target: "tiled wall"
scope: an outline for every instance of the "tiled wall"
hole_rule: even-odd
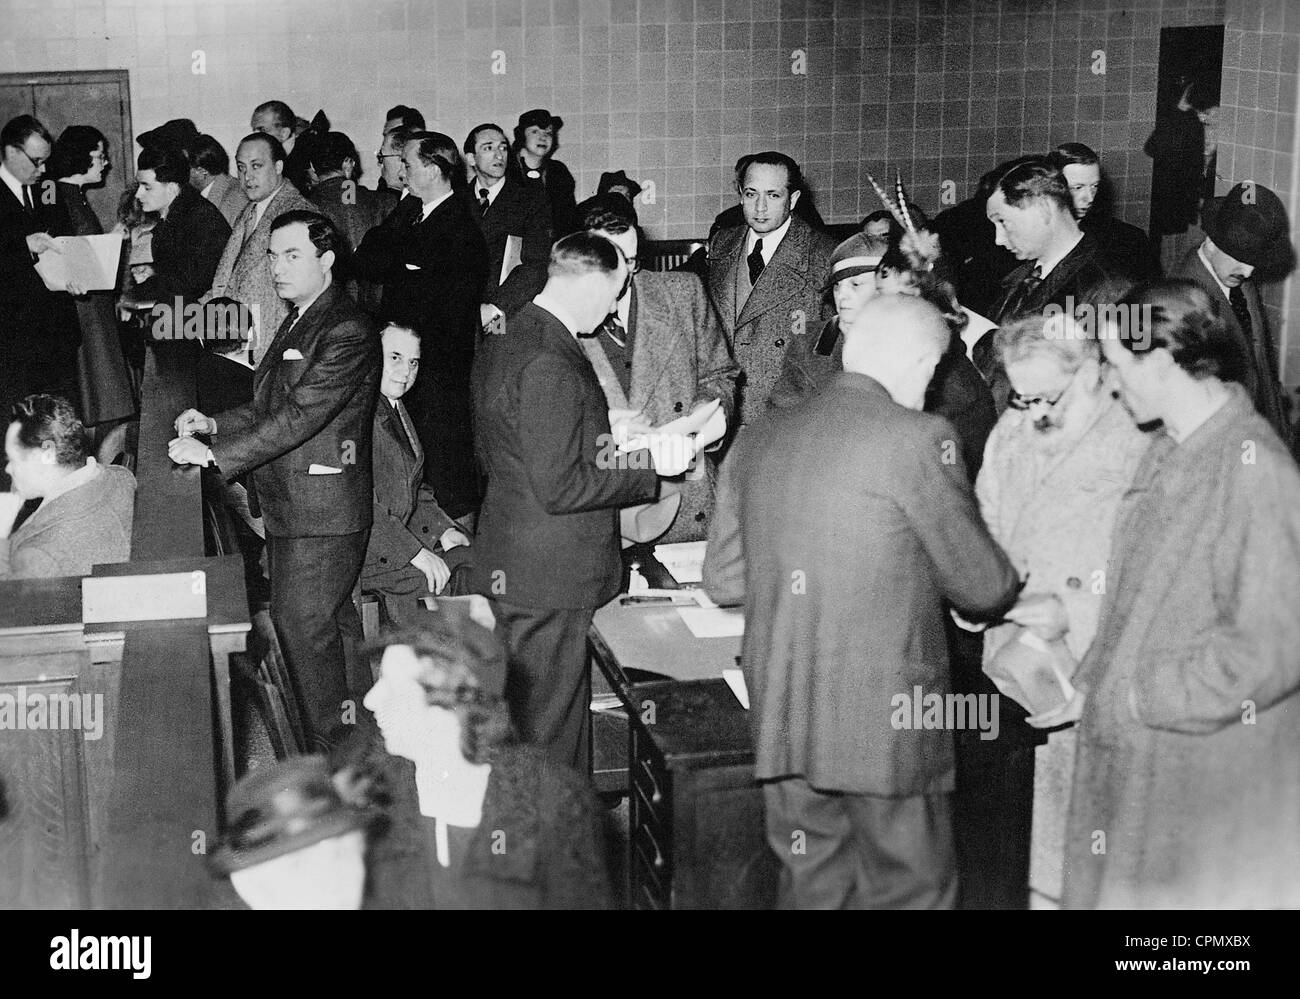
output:
[[[981,173],[999,161],[1070,139],[1097,147],[1115,185],[1119,214],[1144,228],[1148,221],[1151,162],[1140,150],[1153,125],[1160,27],[1230,23],[1225,80],[1224,177],[1270,176],[1295,213],[1294,117],[1267,106],[1275,100],[1294,111],[1296,0],[743,0],[0,0],[0,71],[129,68],[137,133],[173,116],[188,116],[230,146],[245,132],[252,106],[272,96],[286,100],[305,118],[321,106],[361,149],[371,184],[381,115],[394,102],[415,104],[434,126],[460,139],[474,123],[493,119],[509,129],[523,109],[546,106],[565,118],[560,155],[576,173],[579,195],[591,194],[602,170],[620,169],[655,186],[655,201],[640,210],[653,237],[703,235],[716,211],[733,203],[731,164],[746,151],[776,147],[803,163],[825,218],[850,221],[878,207],[865,175],[901,172],[917,201],[930,211],[942,207],[943,191],[965,198]],[[1269,298],[1278,316],[1296,314],[1277,290]],[[1300,381],[1300,341],[1297,337],[1291,379]],[[196,53],[203,53],[206,73],[194,73]]]
[[[1218,164],[1220,192],[1232,182],[1250,179],[1275,191],[1289,212],[1292,243],[1300,247],[1300,138],[1297,134],[1296,117],[1300,102],[1300,4],[1291,0],[1229,0],[1226,19],[1224,71],[1221,108],[1222,126]],[[1300,296],[1294,279],[1265,287],[1265,300],[1284,363],[1283,378],[1290,385],[1300,384]]]

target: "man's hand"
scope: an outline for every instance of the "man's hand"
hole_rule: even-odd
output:
[[[29,251],[34,254],[40,254],[47,251],[58,253],[62,252],[55,242],[54,238],[47,233],[41,232],[27,235],[26,240]]]
[[[480,320],[484,333],[488,335],[499,335],[505,332],[505,317],[501,309],[491,303],[485,303],[480,306]]]
[[[137,264],[130,267],[132,280],[137,284],[140,284],[155,276],[155,271],[151,264]]]
[[[214,420],[206,416],[196,409],[187,409],[174,421],[174,428],[179,437],[190,437],[197,433],[212,434],[216,432],[216,424]]]
[[[653,429],[642,411],[630,409],[609,409],[608,414],[610,427],[616,444],[625,443],[630,437],[650,433]]]
[[[439,544],[445,552],[457,547],[470,546],[470,540],[462,531],[456,528],[449,528],[440,535]]]
[[[186,464],[204,466],[208,461],[208,446],[192,437],[178,437],[169,442],[168,452],[172,461],[178,464]]]
[[[1058,726],[1077,721],[1081,716],[1085,699],[1085,694],[1076,690],[1073,697],[1070,701],[1053,711],[1031,716],[1025,719],[1027,723],[1033,727],[1041,729],[1054,728]]]
[[[648,447],[651,452],[655,470],[660,476],[669,477],[683,474],[690,468],[697,451],[695,437],[672,434],[651,433],[648,438]]]
[[[12,492],[0,493],[0,539],[9,538],[15,520],[20,510],[26,501],[21,495]]]
[[[422,548],[416,556],[411,559],[411,564],[421,571],[425,575],[429,590],[437,595],[450,579],[450,569],[441,558],[428,549]]]
[[[1070,628],[1064,605],[1055,593],[1038,592],[1029,594],[1022,594],[1017,602],[1006,614],[1007,619],[1028,629],[1038,637],[1049,642],[1061,638]]]

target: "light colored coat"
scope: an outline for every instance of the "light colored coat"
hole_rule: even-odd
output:
[[[279,215],[292,210],[319,211],[286,179],[271,198],[251,237],[244,241],[245,229],[249,215],[256,210],[256,203],[248,202],[233,225],[230,237],[214,275],[210,298],[228,297],[251,307],[256,305],[261,347],[258,365],[288,312],[287,304],[276,293],[267,258],[272,224]]]
[[[1146,452],[1118,513],[1104,603],[1095,639],[1073,682],[1085,695],[1066,844],[1065,905],[1074,908],[1224,908],[1300,906],[1300,512],[1300,470],[1240,386],[1230,384],[1231,399],[1181,445],[1161,432]]]

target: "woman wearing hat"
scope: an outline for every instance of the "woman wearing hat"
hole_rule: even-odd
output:
[[[609,893],[599,818],[589,786],[576,774],[544,757],[538,750],[513,742],[504,696],[506,653],[494,634],[451,601],[442,601],[422,630],[391,634],[382,643],[382,675],[363,701],[377,720],[380,737],[356,740],[341,750],[339,777],[350,798],[362,804],[388,797],[391,828],[373,846],[369,867],[375,899],[400,908],[515,909],[607,908]]]
[[[576,217],[575,179],[565,164],[552,158],[558,147],[558,133],[563,125],[563,120],[543,109],[535,109],[522,114],[514,130],[511,162],[521,178],[539,183],[546,191],[551,210],[553,240],[577,230],[580,226]]]
[[[1243,364],[1218,301],[1191,281],[1164,280],[1139,286],[1122,299],[1119,307],[1150,311],[1141,336],[1122,336],[1113,323],[1103,332],[1102,351],[1114,370],[1124,404],[1137,424],[1162,421],[1119,507],[1096,635],[1072,680],[1079,695],[1061,712],[1034,720],[1047,728],[1079,718],[1078,751],[1067,829],[1064,902],[1070,908],[1275,908],[1300,906],[1300,623],[1294,596],[1300,589],[1300,470],[1238,382]]]

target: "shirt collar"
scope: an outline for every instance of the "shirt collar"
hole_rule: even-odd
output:
[[[1206,253],[1206,243],[1203,241],[1197,251],[1197,254],[1201,262],[1207,271],[1222,291],[1225,299],[1230,299],[1231,291],[1220,279],[1213,267]]]
[[[479,190],[487,189],[488,204],[493,204],[503,187],[506,177],[504,176],[490,186],[485,184],[480,177],[476,175],[474,186],[474,193],[477,201]]]
[[[427,220],[430,215],[438,206],[451,197],[453,192],[449,191],[433,202],[423,204],[422,209],[422,216],[421,221]]]
[[[765,265],[770,263],[776,251],[789,229],[793,216],[791,214],[782,225],[777,229],[765,234],[759,235],[751,227],[747,232],[747,240],[745,246],[745,256],[749,255],[752,251],[756,241],[761,238],[763,242],[763,247],[761,253]]]
[[[274,200],[283,186],[283,182],[271,193],[271,195],[259,202],[254,202],[254,210],[256,214],[258,223],[259,224],[269,204]]]
[[[552,296],[543,291],[533,298],[533,303],[549,313],[562,323],[570,334],[576,339],[579,335],[577,324],[561,304]]]
[[[216,178],[214,177],[200,192],[201,196],[206,199],[209,199],[209,195],[213,188],[214,187]]]
[[[1077,238],[1064,251],[1052,258],[1045,258],[1035,261],[1040,269],[1040,276],[1044,280],[1055,268],[1063,260],[1077,247],[1084,237],[1084,233],[1081,230]]]
[[[0,178],[15,196],[20,203],[24,203],[22,188],[25,186],[11,173],[7,169],[1,162],[0,164]]]

